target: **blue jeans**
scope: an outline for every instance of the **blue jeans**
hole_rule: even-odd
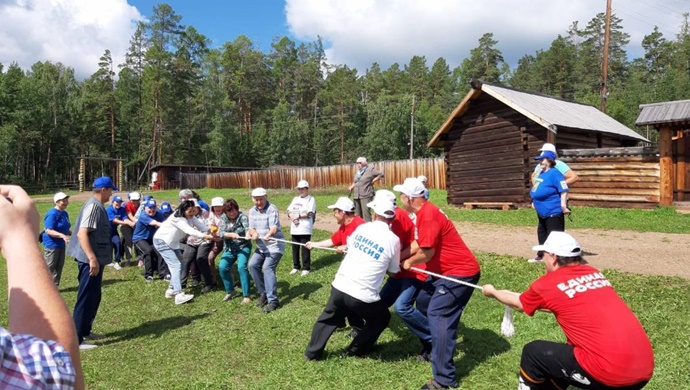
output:
[[[277,282],[276,271],[278,264],[282,257],[283,253],[279,252],[274,253],[268,252],[260,252],[257,247],[249,262],[249,270],[258,292],[261,295],[265,295],[268,303],[279,303],[277,295]]]
[[[415,278],[399,278],[389,277],[386,283],[380,293],[381,301],[389,308],[392,304],[396,313],[409,329],[421,340],[423,345],[431,345],[431,335],[428,334],[429,324],[426,316],[413,306],[419,294],[419,290],[423,283]]]
[[[154,239],[154,246],[168,266],[171,277],[170,280],[170,284],[174,292],[178,293],[182,291],[180,276],[181,272],[181,266],[182,256],[179,249],[173,249],[164,241],[158,239]]]
[[[460,317],[472,294],[475,289],[454,282],[441,279],[424,282],[417,299],[417,307],[419,311],[427,316],[429,328],[425,330],[432,340],[431,364],[434,380],[443,386],[458,387],[458,382],[456,376],[456,370],[453,359],[456,346],[456,338]],[[480,274],[469,277],[447,276],[475,284],[479,281]]]
[[[121,260],[123,252],[123,248],[121,242],[120,236],[118,235],[112,235],[111,237],[111,241],[113,246],[114,256],[114,262],[119,263],[121,262]]]
[[[248,257],[251,251],[251,247],[247,246],[237,251],[233,250],[224,251],[218,266],[219,273],[223,282],[226,293],[231,293],[234,289],[234,282],[232,274],[232,267],[235,261],[237,261],[237,265],[243,297],[250,297],[249,271],[247,267]]]
[[[94,322],[101,300],[101,294],[102,278],[104,266],[100,265],[98,274],[92,277],[89,275],[90,267],[88,263],[77,261],[78,269],[78,277],[79,283],[76,302],[73,313],[73,317],[78,337],[79,345],[84,341],[84,337],[91,334],[93,320]]]

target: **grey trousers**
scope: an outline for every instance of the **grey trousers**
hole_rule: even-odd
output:
[[[65,263],[66,247],[52,249],[44,248],[45,259],[48,267],[53,279],[54,284],[58,287],[60,282],[62,271]]]
[[[371,214],[367,204],[373,200],[373,196],[368,198],[363,198],[353,199],[355,206],[355,214],[363,218],[367,222],[371,222]]]

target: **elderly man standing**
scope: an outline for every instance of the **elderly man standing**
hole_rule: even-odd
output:
[[[348,189],[353,195],[353,199],[355,207],[355,214],[361,217],[367,222],[371,222],[371,215],[367,204],[372,201],[374,197],[373,184],[377,181],[384,178],[384,175],[373,167],[367,164],[366,158],[362,157],[358,157],[356,161],[358,168],[354,178],[354,182],[350,185]]]
[[[95,340],[103,336],[91,333],[92,325],[95,318],[100,304],[103,267],[112,261],[112,247],[110,222],[104,206],[110,199],[114,190],[119,192],[119,188],[114,185],[110,177],[98,177],[93,183],[93,196],[84,203],[78,215],[72,237],[66,252],[77,260],[79,285],[73,315],[79,343],[82,350],[95,348],[97,346],[83,343],[85,338]]]
[[[353,356],[363,356],[371,351],[383,330],[387,327],[391,317],[387,306],[380,300],[379,291],[386,272],[395,273],[399,272],[400,241],[390,228],[395,214],[395,207],[391,201],[382,197],[368,204],[375,212],[374,221],[360,226],[353,232],[348,242],[348,252],[341,264],[333,281],[330,297],[322,313],[313,327],[311,338],[305,353],[305,359],[312,360],[321,357],[328,340],[336,328],[340,326],[348,313],[352,313],[364,319],[365,323],[363,327],[354,337],[345,354]]]
[[[394,186],[394,190],[400,193],[400,205],[411,213],[415,213],[418,233],[417,243],[418,249],[402,263],[402,268],[407,270],[417,264],[425,263],[428,271],[476,284],[480,277],[480,268],[475,257],[463,241],[452,222],[439,208],[424,198],[425,188],[417,178],[407,178],[403,184]],[[453,358],[455,350],[458,325],[461,315],[473,292],[472,288],[440,278],[431,278],[422,285],[417,300],[417,309],[427,317],[428,327],[424,327],[423,323],[418,324],[416,333],[425,345],[425,340],[431,340],[431,354],[423,350],[421,356],[429,355],[434,378],[424,385],[420,389],[444,389],[458,386]]]
[[[254,205],[249,211],[249,230],[247,234],[250,238],[257,241],[257,247],[248,264],[249,270],[259,294],[258,307],[262,307],[265,313],[269,313],[279,308],[280,304],[277,294],[277,281],[276,270],[285,250],[285,242],[272,240],[273,238],[284,240],[284,236],[281,228],[279,214],[277,207],[267,201],[267,192],[264,188],[258,187],[251,192]]]

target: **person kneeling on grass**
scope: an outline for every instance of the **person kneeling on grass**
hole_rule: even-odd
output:
[[[372,222],[363,224],[356,229],[348,240],[347,254],[340,265],[333,282],[330,296],[325,308],[313,328],[311,338],[305,352],[305,359],[312,360],[320,358],[331,335],[344,321],[346,314],[353,313],[364,320],[363,326],[346,349],[345,356],[364,356],[371,352],[380,335],[388,325],[391,316],[387,306],[380,300],[379,291],[386,273],[396,273],[400,271],[400,240],[390,229],[395,213],[395,205],[388,199],[378,198],[366,205],[374,210],[374,218]]]
[[[182,304],[187,302],[194,298],[194,294],[187,294],[182,291],[180,275],[182,257],[180,251],[180,241],[185,235],[189,235],[209,240],[218,239],[211,234],[211,230],[204,224],[195,218],[200,209],[196,200],[187,200],[182,202],[178,209],[167,219],[163,222],[158,230],[155,234],[153,240],[154,246],[167,264],[171,274],[170,285],[165,294],[166,298],[175,298],[175,304]],[[193,229],[194,226],[200,230]]]
[[[590,266],[581,256],[580,246],[572,236],[563,232],[552,232],[543,245],[535,246],[532,250],[543,251],[546,274],[532,283],[528,290],[520,294],[505,290],[497,290],[490,284],[483,286],[483,294],[526,314],[531,316],[538,310],[553,312],[567,338],[568,344],[537,340],[523,347],[520,365],[519,389],[565,389],[570,385],[585,389],[619,389],[634,390],[643,388],[652,377],[654,366],[654,356],[651,344],[640,322],[601,272]]]

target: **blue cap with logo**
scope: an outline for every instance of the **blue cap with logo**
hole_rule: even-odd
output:
[[[163,202],[160,208],[161,212],[165,213],[172,212],[172,208],[170,203],[168,202]]]
[[[151,198],[144,203],[145,207],[149,208],[153,208],[157,206],[157,204],[155,200]]]
[[[124,200],[119,196],[114,196],[112,200],[113,204],[115,202],[121,202]]]
[[[539,156],[535,157],[535,160],[539,160],[547,158],[551,160],[556,160],[557,157],[555,153],[550,151],[544,150],[546,151],[542,151],[542,152]]]
[[[102,177],[97,178],[94,180],[92,188],[94,189],[111,188],[116,191],[119,191],[119,187],[115,186],[110,177],[106,176],[102,176]]]

